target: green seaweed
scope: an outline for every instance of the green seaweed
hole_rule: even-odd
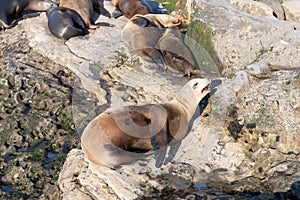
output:
[[[40,161],[44,156],[44,151],[42,149],[32,152],[30,152],[32,162],[33,161]]]

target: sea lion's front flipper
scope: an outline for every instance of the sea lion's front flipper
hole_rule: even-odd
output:
[[[160,68],[166,69],[163,56],[160,52],[160,51],[155,48],[150,48],[151,47],[147,48],[140,49],[136,50],[138,51],[142,54],[150,58],[151,58],[152,61],[159,65]]]
[[[149,23],[149,20],[143,17],[136,17],[131,19],[132,23],[137,25],[141,27],[147,27]]]
[[[66,12],[69,16],[71,16],[72,21],[74,22],[75,26],[83,29],[87,28],[87,26],[83,19],[75,10],[67,9]]]
[[[111,18],[111,16],[110,12],[103,7],[102,6],[98,9],[100,9],[100,14],[109,18]]]
[[[100,14],[109,18],[111,18],[111,16],[110,12],[106,9],[104,7],[103,3],[100,3],[100,1],[93,0],[92,2],[93,4],[93,8],[94,12],[97,12],[95,13]]]
[[[10,24],[8,24],[7,17],[5,13],[4,12],[0,12],[0,31],[1,29],[2,28],[7,29],[11,28],[17,24],[17,21],[15,20]]]

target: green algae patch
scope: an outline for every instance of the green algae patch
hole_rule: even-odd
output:
[[[161,3],[166,10],[167,8],[168,13],[170,13],[175,10],[175,6],[178,1],[174,0],[171,1],[167,0],[157,0],[157,2]],[[181,1],[186,1],[184,0],[178,0]]]
[[[189,40],[193,40],[196,42],[191,43],[187,41],[188,46],[191,48],[198,62],[201,69],[206,70],[211,70],[215,71],[217,69],[220,73],[222,70],[221,64],[217,55],[214,49],[214,47],[212,41],[212,31],[209,27],[199,20],[193,20],[188,27],[187,31],[187,35],[189,39]]]

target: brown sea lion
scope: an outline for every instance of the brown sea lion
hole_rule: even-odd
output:
[[[175,27],[181,24],[179,19],[175,17],[169,15],[161,14],[151,14],[143,15],[137,14],[128,21],[122,32],[123,39],[132,50],[143,55],[145,55],[158,64],[164,67],[164,60],[162,55],[159,50],[155,47],[158,41],[162,36],[167,27]]]
[[[105,9],[103,4],[103,0],[61,0],[59,6],[66,7],[74,10],[78,12],[77,13],[81,15],[87,25],[90,29],[94,29],[100,26],[100,24],[95,24],[95,23],[93,19],[94,13],[100,14],[109,17],[111,17],[110,13]]]
[[[3,29],[7,29],[11,28],[16,25],[18,21],[22,20],[22,13],[25,11],[45,11],[49,8],[54,5],[53,2],[45,0],[0,0],[0,30]]]
[[[199,70],[198,64],[193,54],[189,48],[184,42],[182,38],[182,34],[181,33],[177,27],[172,27],[174,28],[167,28],[163,35],[159,40],[156,45],[156,48],[159,49],[163,56],[165,65],[171,70],[175,70],[176,72],[180,72],[184,73],[184,76],[189,76],[189,77],[196,74],[200,74],[202,72]]]
[[[168,145],[175,145],[180,144],[181,140],[188,135],[189,123],[199,103],[209,92],[208,88],[210,83],[209,79],[198,79],[191,79],[177,94],[175,98],[170,102],[159,104],[152,104],[136,106],[125,106],[118,109],[109,109],[99,115],[88,124],[83,133],[81,139],[81,145],[84,152],[89,160],[99,165],[107,166],[113,168],[123,164],[127,164],[142,158],[145,154],[136,152],[147,152],[154,150],[157,168],[161,166],[166,155],[166,150]]]
[[[84,35],[88,33],[87,28],[87,26],[81,16],[74,10],[68,8],[62,7],[54,7],[56,8],[51,8],[47,10],[48,23],[48,27],[51,33],[58,38],[67,40],[72,37]]]
[[[115,19],[123,15],[128,18],[130,19],[136,14],[146,15],[147,14],[168,14],[167,10],[163,8],[159,7],[158,3],[154,1],[140,0],[112,0],[112,5],[116,8],[113,12],[112,15]]]
[[[197,62],[192,52],[184,42],[182,38],[182,34],[177,27],[180,23],[180,20],[178,18],[167,15],[161,14],[149,14],[145,15],[136,15],[128,21],[122,32],[123,39],[131,49],[149,58],[153,61],[164,68],[172,69],[170,70],[174,71],[184,73],[184,76],[189,76],[202,73],[200,72]]]

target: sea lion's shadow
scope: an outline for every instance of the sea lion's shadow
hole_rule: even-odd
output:
[[[165,165],[172,161],[173,160],[181,145],[181,142],[177,142],[177,143],[165,146],[165,147],[159,150],[155,154],[156,164],[154,165],[158,168],[162,166],[163,164]],[[194,122],[202,113],[208,104],[209,102],[210,97],[215,93],[217,89],[216,87],[221,84],[222,84],[222,81],[219,79],[214,79],[216,80],[212,80],[210,86],[211,91],[206,97],[201,100],[198,106],[196,111],[193,116],[189,124],[188,135],[194,123]],[[166,157],[167,153],[167,150],[168,146],[170,146],[168,154],[168,157]]]

